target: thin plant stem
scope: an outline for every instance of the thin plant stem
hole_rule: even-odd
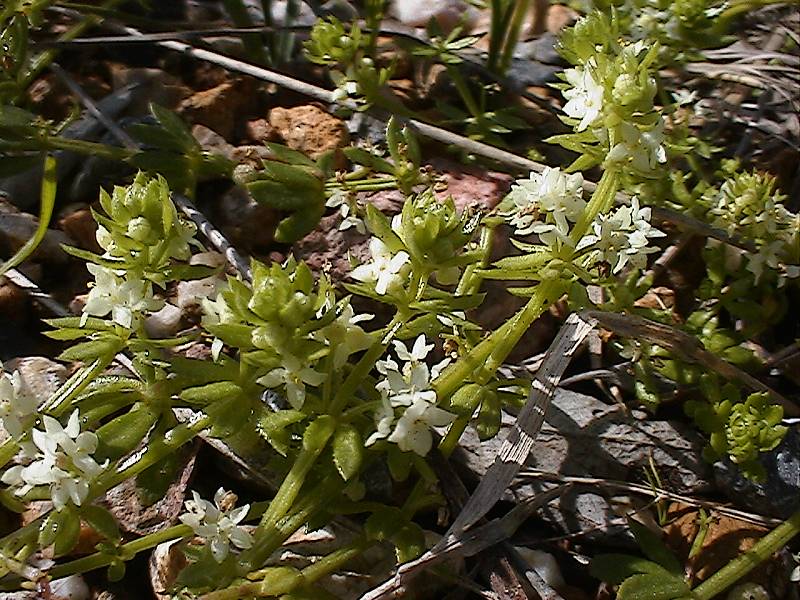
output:
[[[691,600],[709,600],[723,592],[761,563],[768,559],[771,555],[786,545],[800,530],[800,511],[796,511],[791,517],[762,538],[749,550],[745,552],[730,562],[693,590],[690,596]]]

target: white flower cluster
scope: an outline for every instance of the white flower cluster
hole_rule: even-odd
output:
[[[645,269],[648,254],[656,252],[658,248],[648,246],[650,238],[665,237],[664,233],[650,225],[651,208],[640,208],[638,198],[633,197],[630,206],[622,206],[609,215],[599,215],[592,225],[592,232],[582,238],[578,245],[578,250],[590,248],[597,260],[609,263],[614,274],[618,273],[627,266],[637,269]]]
[[[644,112],[652,112],[652,94],[655,90],[655,80],[651,77],[646,78],[646,86],[642,80],[641,55],[647,51],[647,46],[642,40],[622,47],[616,63],[607,63],[602,70],[593,56],[583,63],[564,71],[564,78],[568,86],[562,92],[566,101],[563,110],[567,116],[577,121],[575,128],[577,132],[590,131],[601,145],[608,147],[607,160],[614,163],[630,164],[632,168],[644,174],[651,174],[660,163],[665,163],[667,159],[664,144],[664,120],[659,116],[654,123],[650,115],[644,119]]]
[[[405,363],[401,366],[390,357],[376,363],[376,369],[385,377],[376,386],[381,395],[382,404],[375,417],[377,431],[368,438],[366,444],[370,445],[383,438],[397,444],[401,451],[412,451],[421,456],[425,456],[432,447],[431,427],[447,426],[455,419],[455,415],[436,406],[436,394],[430,384],[432,378],[436,378],[441,370],[449,364],[449,359],[442,361],[429,370],[425,360],[433,345],[428,345],[424,335],[420,335],[415,341],[411,350],[401,341],[393,341],[397,357]],[[403,411],[398,420],[396,417],[396,408]]]
[[[393,254],[381,239],[372,237],[369,246],[372,261],[358,266],[349,274],[352,278],[365,283],[374,284],[376,293],[380,295],[384,295],[402,286],[407,279],[410,272],[410,258],[408,252],[402,251]]]
[[[157,311],[163,307],[164,301],[154,297],[152,283],[143,279],[137,279],[133,277],[126,277],[128,271],[120,270],[114,270],[97,264],[87,263],[87,268],[95,278],[95,282],[91,288],[85,305],[83,309],[82,324],[84,324],[89,316],[104,317],[110,313],[114,322],[126,328],[137,327],[146,311]]]
[[[4,430],[14,439],[20,439],[26,430],[26,421],[35,414],[38,408],[39,401],[31,391],[23,379],[19,371],[9,374],[2,370],[2,366],[0,363],[0,416]]]
[[[586,202],[583,198],[583,178],[580,173],[568,174],[561,172],[559,168],[546,167],[542,173],[531,172],[529,179],[517,180],[509,195],[515,205],[513,209],[505,214],[510,224],[515,227],[515,232],[519,235],[538,234],[543,243],[553,248],[561,244],[570,245],[569,232],[572,223],[577,222],[586,207]]]
[[[98,441],[95,433],[87,431],[81,433],[79,413],[77,409],[70,415],[66,428],[55,419],[46,415],[42,417],[44,431],[32,429],[32,442],[23,442],[19,458],[29,463],[12,466],[2,476],[2,482],[16,489],[15,494],[21,496],[37,486],[50,486],[51,499],[56,510],[62,510],[70,500],[78,507],[87,498],[91,481],[99,475],[108,465],[108,460],[100,466],[91,455],[96,451]]]
[[[214,495],[214,503],[202,499],[196,491],[192,491],[193,499],[184,502],[187,512],[179,517],[180,521],[191,528],[197,536],[201,537],[209,545],[212,555],[216,561],[221,563],[228,556],[231,543],[238,549],[246,549],[252,547],[253,539],[250,533],[239,524],[247,515],[251,505],[247,504],[238,508],[232,509],[230,500],[236,497],[226,492],[220,487]]]

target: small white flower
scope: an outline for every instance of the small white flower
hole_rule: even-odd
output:
[[[282,358],[282,366],[274,369],[258,379],[258,383],[268,388],[273,388],[285,385],[287,399],[291,406],[297,410],[301,409],[304,403],[306,394],[305,385],[317,386],[322,384],[327,375],[318,372],[303,363],[296,357],[285,354]]]
[[[410,257],[404,250],[393,255],[386,245],[378,238],[372,238],[369,245],[372,261],[358,266],[351,273],[351,278],[367,283],[374,283],[376,292],[380,295],[384,295],[392,289],[401,286],[407,277]]]
[[[430,431],[431,427],[445,426],[455,421],[455,415],[437,407],[423,398],[418,398],[413,404],[406,409],[398,421],[394,431],[388,436],[388,441],[396,443],[402,451],[412,451],[421,456],[426,456],[432,446],[432,436]]]
[[[585,236],[578,245],[579,250],[591,247],[597,252],[599,259],[612,265],[612,272],[616,274],[629,265],[637,269],[643,269],[646,265],[647,255],[656,252],[659,248],[647,246],[650,238],[665,237],[664,233],[650,225],[651,208],[641,208],[637,197],[631,199],[631,206],[622,206],[610,215],[599,215],[592,226],[593,233]]]
[[[252,547],[253,539],[250,533],[243,527],[238,524],[245,519],[250,507],[249,503],[233,510],[224,507],[229,495],[220,487],[214,495],[214,504],[201,498],[196,491],[192,491],[193,499],[184,502],[187,512],[179,517],[180,521],[191,528],[197,536],[201,537],[210,547],[214,559],[220,563],[227,557],[231,544],[240,549],[246,549]]]
[[[514,203],[514,209],[506,214],[518,235],[539,234],[544,243],[555,243],[556,239],[568,242],[569,222],[576,222],[586,208],[586,202],[583,198],[583,178],[580,173],[568,174],[561,172],[559,168],[545,167],[542,173],[532,172],[528,179],[517,180],[510,193],[510,197]]]
[[[665,163],[667,159],[664,147],[663,118],[650,131],[642,131],[635,125],[623,122],[618,129],[622,139],[612,147],[607,156],[608,160],[614,162],[625,162],[629,160],[634,168],[646,173],[656,168],[659,163]]]
[[[32,429],[33,444],[24,447],[19,457],[24,460],[32,458],[36,460],[26,465],[17,465],[7,470],[2,477],[2,481],[10,486],[19,488],[15,493],[21,496],[37,486],[49,485],[52,500],[56,510],[61,510],[70,499],[78,507],[88,496],[90,482],[104,470],[108,463],[98,464],[91,455],[97,449],[97,436],[92,432],[81,432],[79,414],[77,408],[71,415],[65,428],[57,420],[47,415],[43,416],[44,431]]]
[[[372,336],[365,332],[358,323],[370,320],[375,317],[371,314],[362,314],[356,315],[349,301],[344,307],[340,315],[332,322],[322,329],[313,333],[311,338],[324,343],[331,348],[333,356],[333,364],[336,369],[341,368],[345,363],[350,355],[361,350],[368,348],[372,342]]]
[[[0,370],[0,418],[7,433],[14,439],[18,439],[25,433],[25,422],[37,411],[39,402],[21,376],[19,371],[9,374]]]
[[[332,94],[332,102],[338,102],[347,98],[358,94],[358,86],[357,82],[343,78],[339,83],[337,87]]]
[[[562,110],[569,116],[581,120],[576,130],[583,131],[593,124],[598,118],[603,108],[604,89],[601,83],[597,81],[591,61],[584,67],[576,67],[565,70],[564,74],[567,81],[573,87],[562,92],[567,101]]]
[[[126,328],[130,328],[139,322],[141,315],[146,311],[156,311],[163,307],[164,302],[153,297],[152,283],[142,280],[129,280],[124,278],[114,270],[88,262],[87,268],[95,278],[95,282],[89,293],[86,303],[83,309],[84,321],[89,315],[103,317],[111,313],[113,321]]]

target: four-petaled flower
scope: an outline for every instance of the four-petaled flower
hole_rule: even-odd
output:
[[[358,266],[350,273],[351,277],[362,282],[375,284],[375,291],[380,295],[384,295],[393,288],[401,286],[408,274],[408,265],[410,258],[407,252],[401,250],[394,255],[385,244],[379,238],[371,238],[369,245],[372,261]]]
[[[583,178],[580,173],[566,174],[558,168],[547,167],[540,173],[532,172],[528,179],[517,180],[510,193],[510,197],[515,206],[512,210],[505,214],[517,234],[524,235],[535,233],[539,235],[543,243],[552,246],[558,241],[567,244],[571,243],[568,237],[571,222],[577,222],[586,207],[586,201],[582,198]]]
[[[448,425],[455,419],[455,415],[438,407],[424,399],[420,398],[407,408],[397,422],[394,431],[388,436],[388,441],[396,443],[402,451],[412,451],[421,456],[425,456],[430,450],[432,446],[432,435],[430,431],[431,427],[439,427]]]
[[[665,149],[663,145],[664,139],[664,123],[662,118],[651,130],[642,131],[635,125],[624,122],[620,124],[619,131],[621,140],[612,147],[607,156],[608,160],[614,162],[626,162],[630,160],[632,166],[641,172],[648,173],[655,169],[659,163],[665,163],[667,159]]]
[[[83,309],[83,320],[91,315],[101,317],[111,313],[113,321],[126,328],[130,328],[134,326],[145,311],[156,311],[163,307],[164,302],[153,297],[152,283],[139,279],[133,278],[128,279],[124,278],[114,270],[88,262],[87,268],[95,277],[95,282],[89,293],[86,303]]]
[[[581,120],[576,130],[583,131],[593,124],[598,118],[603,108],[604,89],[602,84],[595,77],[593,65],[591,61],[584,67],[576,67],[565,70],[564,75],[568,83],[572,85],[572,88],[564,90],[563,94],[567,101],[563,108],[564,112],[569,116]]]
[[[180,521],[189,527],[210,546],[211,553],[215,560],[220,563],[227,557],[231,544],[240,549],[246,549],[252,547],[253,539],[250,533],[239,524],[247,515],[251,505],[247,504],[232,510],[226,507],[231,496],[220,487],[214,495],[214,504],[201,498],[196,491],[192,491],[193,499],[185,501],[185,507],[187,512],[179,517]]]
[[[583,237],[577,249],[591,248],[597,252],[599,259],[612,265],[612,272],[616,274],[629,264],[635,269],[643,269],[646,265],[647,255],[658,250],[654,247],[648,246],[649,238],[664,237],[664,233],[650,225],[651,208],[641,208],[637,197],[631,199],[631,206],[622,206],[610,215],[598,215],[592,226],[592,233]]]
[[[291,406],[297,410],[301,409],[305,401],[306,392],[305,385],[319,386],[325,379],[326,375],[318,372],[301,362],[298,358],[288,354],[281,357],[281,366],[273,369],[256,381],[268,388],[273,388],[285,385],[287,399]]]
[[[13,466],[3,474],[2,481],[10,486],[18,488],[15,494],[22,496],[36,486],[50,485],[51,500],[56,510],[61,510],[70,500],[78,507],[88,496],[90,482],[104,470],[109,462],[99,465],[91,455],[97,448],[97,436],[92,432],[81,432],[79,413],[77,408],[71,415],[65,428],[54,417],[42,416],[44,431],[32,429],[32,443],[23,443],[20,458],[24,460],[34,459],[30,464]]]
[[[19,371],[9,374],[0,370],[0,418],[7,433],[14,439],[19,439],[25,431],[25,421],[37,410],[39,401],[23,379]]]

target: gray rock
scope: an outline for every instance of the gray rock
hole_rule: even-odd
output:
[[[40,399],[40,405],[57,391],[66,380],[69,374],[66,367],[47,358],[38,356],[11,359],[4,364],[4,370],[10,373],[16,370],[20,373],[21,378],[27,388]]]
[[[527,468],[555,475],[600,478],[625,481],[640,480],[651,456],[665,487],[679,493],[698,493],[709,489],[710,467],[700,458],[704,443],[700,436],[683,424],[664,421],[639,420],[616,406],[610,406],[592,397],[559,388],[549,408],[545,421],[526,463]],[[595,485],[590,493],[578,486],[538,513],[566,533],[578,531],[591,532],[588,537],[608,535],[609,530],[625,531],[625,523],[618,505],[632,502],[628,497],[615,498],[602,496]],[[453,456],[467,468],[467,476],[482,477],[493,462],[505,435],[502,431],[496,438],[480,443],[474,430],[468,429],[462,437],[462,446]],[[542,479],[527,478],[523,476],[520,483],[506,493],[505,499],[515,502],[539,493],[553,485]],[[503,429],[509,429],[515,420],[504,413]]]
[[[766,480],[762,483],[758,483],[744,477],[734,463],[727,459],[713,464],[715,482],[725,495],[738,506],[762,514],[785,519],[800,508],[800,430],[796,424],[787,433],[781,444],[771,451],[761,455],[759,460],[767,472]]]
[[[0,199],[0,248],[10,256],[14,253],[32,238],[38,226],[38,218],[31,214],[20,212],[13,206]],[[62,263],[67,262],[68,256],[59,245],[74,243],[63,231],[48,229],[42,241],[35,251],[33,256],[39,261]]]

